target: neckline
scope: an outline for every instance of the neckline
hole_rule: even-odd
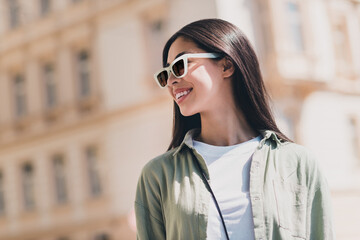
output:
[[[247,141],[233,145],[221,146],[214,145],[206,143],[193,139],[193,143],[196,143],[198,145],[209,148],[212,148],[217,149],[215,148],[224,149],[231,149],[239,147],[243,145],[245,145],[249,144],[253,142],[260,142],[261,138],[261,135],[258,135],[258,136]]]

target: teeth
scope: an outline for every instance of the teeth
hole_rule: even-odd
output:
[[[188,94],[191,90],[186,90],[188,91],[185,91],[178,93],[175,95],[176,99],[178,99],[183,96]]]

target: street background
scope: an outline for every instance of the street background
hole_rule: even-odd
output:
[[[156,156],[165,152],[170,141],[172,124],[172,101],[166,90],[161,90],[152,78],[153,73],[161,67],[162,46],[172,34],[186,24],[202,18],[222,18],[239,26],[249,38],[258,55],[265,82],[272,98],[272,108],[282,131],[297,143],[304,145],[316,155],[331,188],[335,231],[338,239],[355,240],[360,236],[360,93],[360,1],[355,0],[54,0],[0,0],[0,240],[94,240],[135,239],[136,230],[133,207],[137,179],[144,164]]]

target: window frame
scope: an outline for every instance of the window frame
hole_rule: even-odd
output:
[[[27,211],[31,211],[35,209],[36,207],[36,179],[35,164],[31,160],[27,160],[27,161],[22,162],[20,166],[20,174],[21,180],[20,178],[21,183],[22,201],[24,210]],[[25,167],[30,165],[32,172],[30,177],[24,176],[24,167]],[[30,199],[28,199],[29,190],[31,194]],[[28,178],[32,178],[30,179],[31,181],[29,183]],[[28,189],[26,188],[30,186],[30,188]]]
[[[15,119],[19,120],[25,118],[28,114],[28,105],[26,80],[24,72],[17,72],[11,76],[11,82],[12,88],[13,108],[13,112]],[[23,89],[19,89],[16,82],[19,76],[21,80],[23,85],[19,88]],[[22,101],[23,103],[22,110],[20,111],[19,105]],[[19,98],[20,98],[20,102],[19,103]]]
[[[43,95],[44,106],[46,110],[51,110],[57,108],[59,104],[58,83],[55,63],[52,61],[45,61],[41,66],[41,71],[43,88],[43,92],[44,96]],[[53,88],[53,103],[49,103],[52,101],[49,102],[49,86]],[[50,67],[51,71],[52,71],[51,76],[52,74],[50,81],[47,77],[46,69],[44,69],[48,67]]]
[[[98,198],[104,195],[104,182],[101,163],[100,156],[100,150],[98,146],[94,144],[89,144],[84,147],[83,152],[84,158],[84,162],[86,173],[87,191],[90,198]],[[89,163],[89,159],[94,159],[88,157],[89,155],[89,150],[93,150],[94,152],[95,160],[95,165],[90,165]],[[92,178],[91,174],[95,174],[95,178]],[[94,181],[96,182],[94,185]]]
[[[92,59],[91,50],[88,48],[82,48],[75,51],[75,75],[76,91],[76,95],[77,99],[82,100],[91,98],[94,94],[94,88],[93,77],[92,75],[93,71],[91,71],[92,65]],[[86,82],[87,80],[87,89],[88,87],[86,94],[82,93],[83,89],[83,81],[82,76],[87,77]],[[86,67],[84,63],[85,62],[81,62],[81,54],[84,54],[82,53],[86,54]]]
[[[62,153],[55,153],[57,154],[53,154],[50,158],[51,163],[51,167],[53,174],[52,182],[53,182],[54,191],[53,191],[55,203],[58,205],[63,205],[68,203],[70,195],[69,194],[69,185],[67,169],[67,161],[65,155]],[[58,156],[59,157],[63,164],[62,169],[63,172],[59,174],[62,175],[60,180],[62,182],[64,189],[64,194],[63,199],[58,197],[62,194],[59,191],[57,177],[58,177],[58,173],[56,168],[55,161],[58,160]]]
[[[52,10],[52,2],[53,4],[52,0],[38,0],[39,8],[39,13],[40,13],[39,15],[43,17],[48,15]],[[46,1],[47,3],[44,6],[44,4]]]
[[[20,15],[21,7],[19,1],[20,0],[6,0],[8,13],[8,25],[10,29],[15,29],[20,26],[21,22],[21,13]]]

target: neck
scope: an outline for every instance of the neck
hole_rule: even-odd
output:
[[[252,139],[258,135],[248,124],[244,117],[242,113],[237,110],[224,108],[220,111],[217,111],[213,113],[201,113],[201,131],[197,139],[208,144],[219,146],[228,146],[238,144]]]

